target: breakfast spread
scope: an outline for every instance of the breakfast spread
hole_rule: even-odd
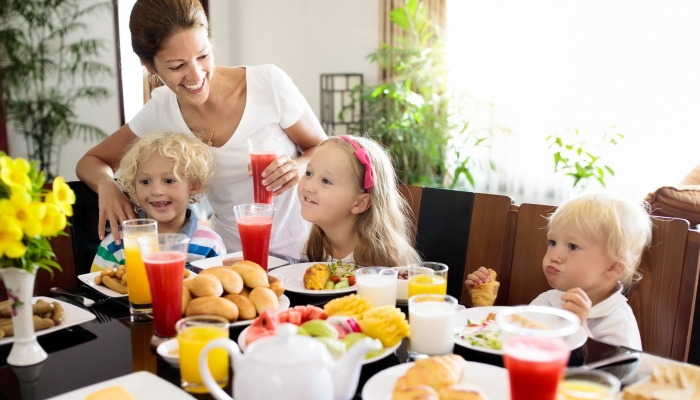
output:
[[[666,364],[658,364],[653,367],[652,375],[649,381],[642,382],[626,387],[622,394],[622,400],[660,400],[695,399],[700,398],[700,367],[687,364],[675,363],[668,363]]]
[[[279,309],[279,298],[284,292],[284,287],[278,279],[268,276],[261,267],[251,261],[239,261],[229,266],[219,266],[206,269],[192,279],[183,282],[182,310],[186,316],[199,315],[216,315],[226,318],[232,322],[239,320],[251,320],[262,314],[266,309],[275,312]]]
[[[116,268],[107,268],[102,270],[99,275],[94,278],[95,284],[104,286],[120,294],[128,294],[128,289],[127,285],[128,275],[126,271],[126,267],[122,265]],[[185,268],[183,275],[184,278],[188,278],[192,272]]]
[[[488,270],[491,280],[487,283],[480,284],[475,286],[470,290],[471,298],[473,305],[478,307],[481,306],[493,306],[494,302],[495,302],[500,284],[496,279],[497,274],[494,270],[489,268]]]
[[[481,400],[485,398],[481,389],[475,386],[458,383],[467,366],[467,362],[459,355],[450,354],[445,356],[436,356],[417,360],[414,365],[409,368],[404,375],[397,380],[393,389],[392,400],[413,400],[424,399],[447,400]]]
[[[304,287],[309,290],[328,290],[348,288],[355,285],[356,282],[355,273],[358,267],[356,265],[344,263],[340,260],[333,263],[327,264],[320,263],[315,264],[306,269],[303,279]]]
[[[61,324],[64,319],[64,311],[62,306],[57,302],[49,303],[39,298],[32,306],[34,331],[38,331],[51,328]],[[14,336],[14,326],[11,318],[12,312],[9,301],[5,301],[0,304],[0,338]]]

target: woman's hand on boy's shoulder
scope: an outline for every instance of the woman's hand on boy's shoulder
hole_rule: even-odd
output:
[[[485,267],[480,267],[479,269],[468,275],[464,285],[469,289],[470,289],[477,285],[487,283],[491,280],[489,272]]]
[[[573,288],[566,292],[560,299],[565,302],[562,308],[575,314],[581,319],[581,325],[585,324],[589,313],[592,307],[592,303],[589,297],[583,289],[579,288]]]

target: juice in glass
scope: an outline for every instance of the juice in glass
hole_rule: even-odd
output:
[[[262,183],[263,178],[261,173],[276,159],[277,155],[276,152],[265,152],[261,153],[251,153],[250,155],[251,159],[252,173],[254,184],[254,199],[255,203],[259,203],[272,204],[273,196],[273,192],[267,190],[265,186]]]
[[[132,363],[134,372],[143,371],[147,371],[156,374],[157,372],[157,361],[156,357],[151,351],[150,341],[154,333],[154,326],[150,323],[137,323],[135,322],[130,324],[131,338]]]
[[[156,335],[160,337],[174,337],[176,333],[175,325],[182,316],[182,293],[183,275],[185,263],[185,254],[175,251],[164,251],[144,255],[143,259],[148,277],[152,296],[152,305]]]
[[[444,277],[436,275],[415,275],[410,278],[408,285],[409,298],[415,295],[422,294],[446,294],[446,285],[447,281]]]
[[[215,325],[198,325],[188,326],[183,322],[194,317],[190,317],[178,321],[178,340],[180,363],[181,387],[189,392],[196,393],[207,393],[208,391],[201,377],[198,364],[201,351],[211,340],[229,337],[228,326],[224,321],[225,326]],[[228,382],[229,358],[225,349],[219,348],[210,351],[207,358],[208,367],[215,381],[223,388]],[[212,316],[199,316],[208,318]]]
[[[133,313],[145,313],[150,314],[151,310],[151,295],[146,270],[136,241],[137,237],[127,237],[123,237],[126,269],[128,276],[127,282],[129,303]]]
[[[557,388],[564,374],[565,368],[569,358],[570,350],[566,342],[559,338],[536,337],[532,336],[522,337],[513,336],[508,338],[503,345],[504,363],[509,374],[510,384],[511,400],[555,400],[557,395]]]
[[[237,218],[237,222],[240,234],[243,255],[244,259],[259,264],[266,272],[268,265],[268,256],[270,239],[272,224],[272,216],[246,216]]]

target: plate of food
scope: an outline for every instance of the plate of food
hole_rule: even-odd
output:
[[[53,298],[39,296],[32,299],[34,314],[42,317],[42,321],[40,325],[35,327],[36,336],[41,336],[47,334],[72,326],[87,322],[96,318],[94,314],[81,308]],[[10,317],[9,303],[3,302],[0,306],[0,329],[4,337],[0,338],[0,345],[14,342],[14,336],[9,336],[9,331],[12,323],[11,319],[5,319]]]
[[[225,255],[203,259],[191,262],[190,265],[200,268],[205,269],[216,266],[221,266],[230,265],[236,262],[244,260],[242,251],[231,253]],[[289,264],[286,260],[271,256],[268,256],[268,269],[273,268]]]
[[[121,279],[125,272],[125,268],[122,266],[116,269],[109,268],[105,270],[79,275],[78,279],[83,283],[92,289],[97,291],[109,297],[115,298],[128,297],[128,290],[125,281]],[[184,279],[192,279],[197,274],[185,268],[184,273]],[[104,279],[105,275],[110,276],[109,280]],[[123,270],[124,272],[120,272],[119,270]]]
[[[63,400],[100,398],[131,399],[166,399],[179,400],[196,399],[177,386],[149,372],[144,371],[140,371],[78,389],[50,399],[53,400]]]
[[[419,398],[421,394],[427,398],[438,398],[438,392],[441,398],[453,398],[448,396],[466,392],[471,393],[471,399],[509,400],[509,384],[508,375],[505,369],[485,364],[465,361],[459,355],[452,355],[426,358],[413,363],[400,364],[381,371],[368,380],[362,391],[362,400],[388,400],[395,394],[398,396],[411,394],[415,396],[405,398]]]
[[[477,351],[498,355],[502,355],[501,344],[501,331],[495,320],[495,315],[501,310],[511,308],[502,306],[492,306],[490,307],[474,307],[461,310],[455,314],[455,344]],[[583,345],[587,339],[587,335],[585,329],[579,326],[579,329],[572,334],[564,338],[572,350],[576,349]]]
[[[278,279],[283,282],[285,289],[291,292],[309,295],[330,295],[350,293],[356,291],[355,282],[355,272],[358,267],[352,264],[346,264],[338,261],[331,263],[316,263],[312,262],[288,265],[269,272],[269,275]]]

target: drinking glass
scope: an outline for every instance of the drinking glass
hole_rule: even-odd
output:
[[[272,204],[273,192],[268,190],[262,183],[263,178],[262,173],[277,157],[280,139],[264,138],[247,139],[250,154],[254,189],[254,202],[259,203]]]
[[[556,400],[606,400],[613,399],[615,395],[619,392],[621,384],[619,379],[610,373],[598,370],[587,370],[574,369],[566,371],[563,381],[559,383]]]
[[[128,290],[129,308],[133,319],[139,319],[140,316],[149,315],[152,313],[151,301],[148,279],[145,268],[137,242],[137,239],[142,236],[153,236],[157,235],[157,221],[150,219],[136,219],[123,221],[122,226],[122,235],[124,247],[124,252],[127,275],[127,284]]]
[[[395,306],[396,302],[396,290],[398,270],[386,267],[363,267],[356,271],[356,279],[357,295],[367,299],[373,307],[379,307],[388,305]]]
[[[422,294],[446,294],[447,288],[447,282],[448,266],[442,263],[430,262],[422,262],[412,264],[408,266],[408,294],[409,298],[415,295]]]
[[[176,323],[180,362],[181,387],[185,390],[192,393],[208,393],[207,389],[203,382],[199,368],[199,358],[202,350],[210,341],[220,338],[229,338],[229,323],[225,318],[211,315],[200,315],[183,318]],[[210,351],[207,357],[208,367],[214,379],[221,388],[228,384],[229,357],[225,349],[217,348]]]
[[[183,277],[188,247],[190,240],[188,235],[179,234],[159,234],[155,236],[142,236],[137,241],[146,270],[152,298],[152,309],[156,335],[160,338],[170,338],[176,335],[175,325],[182,316],[182,297]]]
[[[233,206],[234,212],[239,231],[244,259],[259,264],[266,272],[268,267],[268,256],[274,209],[272,205],[268,204],[253,203]]]
[[[408,352],[413,359],[425,356],[442,355],[451,353],[454,347],[454,317],[457,305],[457,299],[451,296],[442,294],[421,294],[410,297],[408,301],[409,319],[411,330]]]
[[[503,343],[503,353],[504,363],[509,375],[511,400],[527,400],[531,399],[546,400],[555,400],[557,395],[557,387],[563,376],[570,354],[569,346],[563,339],[555,337],[523,336],[510,336]]]

